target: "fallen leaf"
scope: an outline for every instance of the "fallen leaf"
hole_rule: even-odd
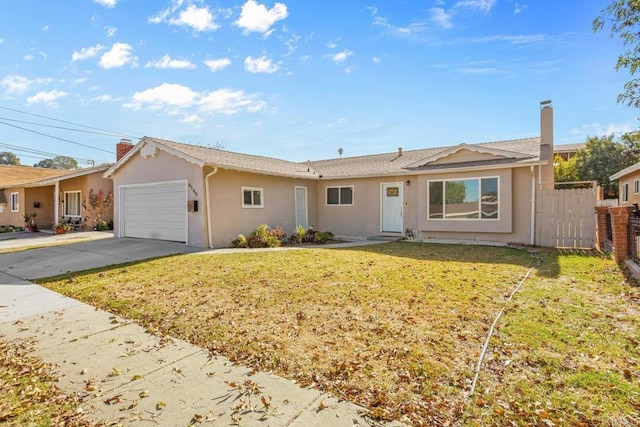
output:
[[[138,395],[140,398],[144,398],[149,396],[149,392],[148,390],[145,390],[141,391]]]
[[[324,410],[327,407],[323,401],[322,400],[319,404],[318,409],[320,411]]]
[[[159,401],[156,405],[156,410],[161,410],[165,408],[166,407],[166,403],[162,401]]]

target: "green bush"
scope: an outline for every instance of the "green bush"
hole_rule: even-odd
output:
[[[108,223],[104,221],[101,221],[96,224],[95,229],[97,231],[106,231],[110,230],[109,224]]]
[[[324,244],[330,240],[333,239],[334,236],[332,232],[327,231],[325,232],[315,232],[314,235],[314,239],[313,241],[318,244]]]
[[[248,242],[245,236],[241,234],[239,234],[237,238],[238,239],[233,240],[232,243],[233,247],[238,248],[245,248],[248,246]]]
[[[287,237],[285,232],[279,227],[273,229],[264,224],[259,226],[253,231],[248,239],[248,248],[276,247],[281,246],[282,242]]]

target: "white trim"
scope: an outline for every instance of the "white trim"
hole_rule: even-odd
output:
[[[119,208],[118,209],[118,238],[123,237],[123,232],[124,216],[122,215],[123,205],[123,194],[122,189],[149,186],[184,183],[185,187],[184,214],[185,222],[185,244],[189,246],[189,218],[187,210],[188,194],[188,180],[173,180],[171,181],[162,181],[146,183],[132,184],[123,184],[118,187]]]
[[[473,145],[463,143],[456,146],[450,147],[414,163],[408,165],[404,167],[408,169],[425,166],[448,156],[453,155],[463,150],[481,154],[487,154],[495,156],[496,158],[511,159],[520,159],[533,158],[535,156],[522,153],[488,147]]]
[[[629,201],[629,184],[630,183],[626,182],[621,185],[621,202],[623,202],[624,203]]]
[[[20,206],[19,199],[19,192],[13,192],[11,193],[10,194],[10,208],[11,212],[19,212],[19,204]],[[16,195],[15,204],[14,201],[14,195]]]
[[[260,208],[264,208],[264,189],[259,187],[253,187],[241,186],[241,204],[242,208],[246,208],[251,209],[256,208],[256,209]],[[244,195],[245,191],[251,191],[251,204],[245,204]],[[260,192],[260,204],[253,204],[255,203],[253,192],[258,191]]]
[[[427,180],[427,220],[432,221],[467,221],[471,222],[500,221],[501,191],[500,176],[484,176],[482,177],[471,177],[457,178],[439,179]],[[443,201],[443,218],[430,218],[430,183],[434,182],[461,181],[465,181],[468,180],[470,181],[475,180],[479,181],[478,193],[479,201],[479,218],[459,218],[445,217],[445,208],[446,204],[444,199]],[[482,188],[481,181],[484,179],[497,179],[498,206],[496,218],[482,218],[481,212],[482,208]],[[443,198],[446,197],[443,190]]]
[[[305,186],[294,186],[294,212],[295,216],[293,221],[297,223],[298,215],[297,192],[298,189],[304,190],[304,195],[305,215],[305,224],[306,222],[305,228],[309,228],[308,211],[308,188]],[[297,227],[300,224],[296,224]]]
[[[354,185],[335,185],[331,186],[325,186],[325,206],[329,206],[333,207],[338,206],[354,206],[355,202],[355,190]],[[341,203],[341,195],[340,188],[351,188],[352,192],[352,200],[350,204]],[[328,204],[328,191],[331,187],[331,189],[335,188],[339,189],[338,194],[339,199],[337,204]]]
[[[210,182],[209,178],[214,175],[218,172],[217,166],[214,170],[205,176],[205,186],[206,214],[206,223],[208,239],[208,244],[210,249],[214,248],[213,242],[212,219],[210,202],[211,204],[210,189]]]
[[[74,218],[81,218],[82,216],[82,195],[81,190],[74,190],[70,191],[65,191],[63,195],[63,200],[64,204],[63,209],[63,217]],[[79,213],[76,215],[72,215],[67,213],[67,208],[68,204],[67,199],[67,195],[72,193],[77,193],[78,195],[78,202],[79,204],[78,209]]]
[[[640,193],[640,179],[635,179],[634,182],[634,194],[636,194]]]
[[[609,177],[610,181],[613,181],[618,179],[630,173],[640,170],[640,162],[637,163],[626,168],[614,174]]]

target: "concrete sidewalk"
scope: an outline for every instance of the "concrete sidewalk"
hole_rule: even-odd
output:
[[[45,248],[0,255],[0,334],[6,338],[33,341],[37,356],[57,366],[60,389],[85,396],[82,410],[90,419],[110,420],[127,425],[185,426],[198,419],[204,425],[315,426],[339,426],[370,425],[362,415],[362,408],[311,389],[302,388],[290,381],[267,373],[255,373],[244,367],[236,366],[223,357],[211,356],[208,351],[179,340],[163,338],[149,334],[137,324],[25,281],[22,276],[31,278],[47,276],[74,267],[66,259],[75,253],[77,262],[74,272],[85,268],[90,260],[101,263],[104,256],[121,263],[134,258],[161,256],[177,249],[188,251],[184,244],[174,248],[167,242],[115,239],[103,241]]]

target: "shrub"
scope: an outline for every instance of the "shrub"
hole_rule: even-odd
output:
[[[332,232],[326,231],[328,232],[315,232],[314,235],[314,242],[320,244],[324,244],[330,240],[333,239],[334,236]]]
[[[248,246],[248,242],[245,236],[241,234],[239,234],[237,238],[238,239],[233,240],[232,243],[233,247],[238,248],[245,248]]]
[[[259,226],[253,231],[248,240],[248,247],[252,248],[271,247],[277,247],[282,245],[282,241],[286,239],[286,233],[279,227],[272,229],[268,226],[263,224]]]
[[[300,225],[298,225],[291,236],[290,240],[293,242],[300,244],[303,242],[307,235],[307,230],[306,230]]]
[[[107,222],[103,221],[100,221],[96,224],[95,229],[97,231],[106,231],[110,230],[109,224]]]

